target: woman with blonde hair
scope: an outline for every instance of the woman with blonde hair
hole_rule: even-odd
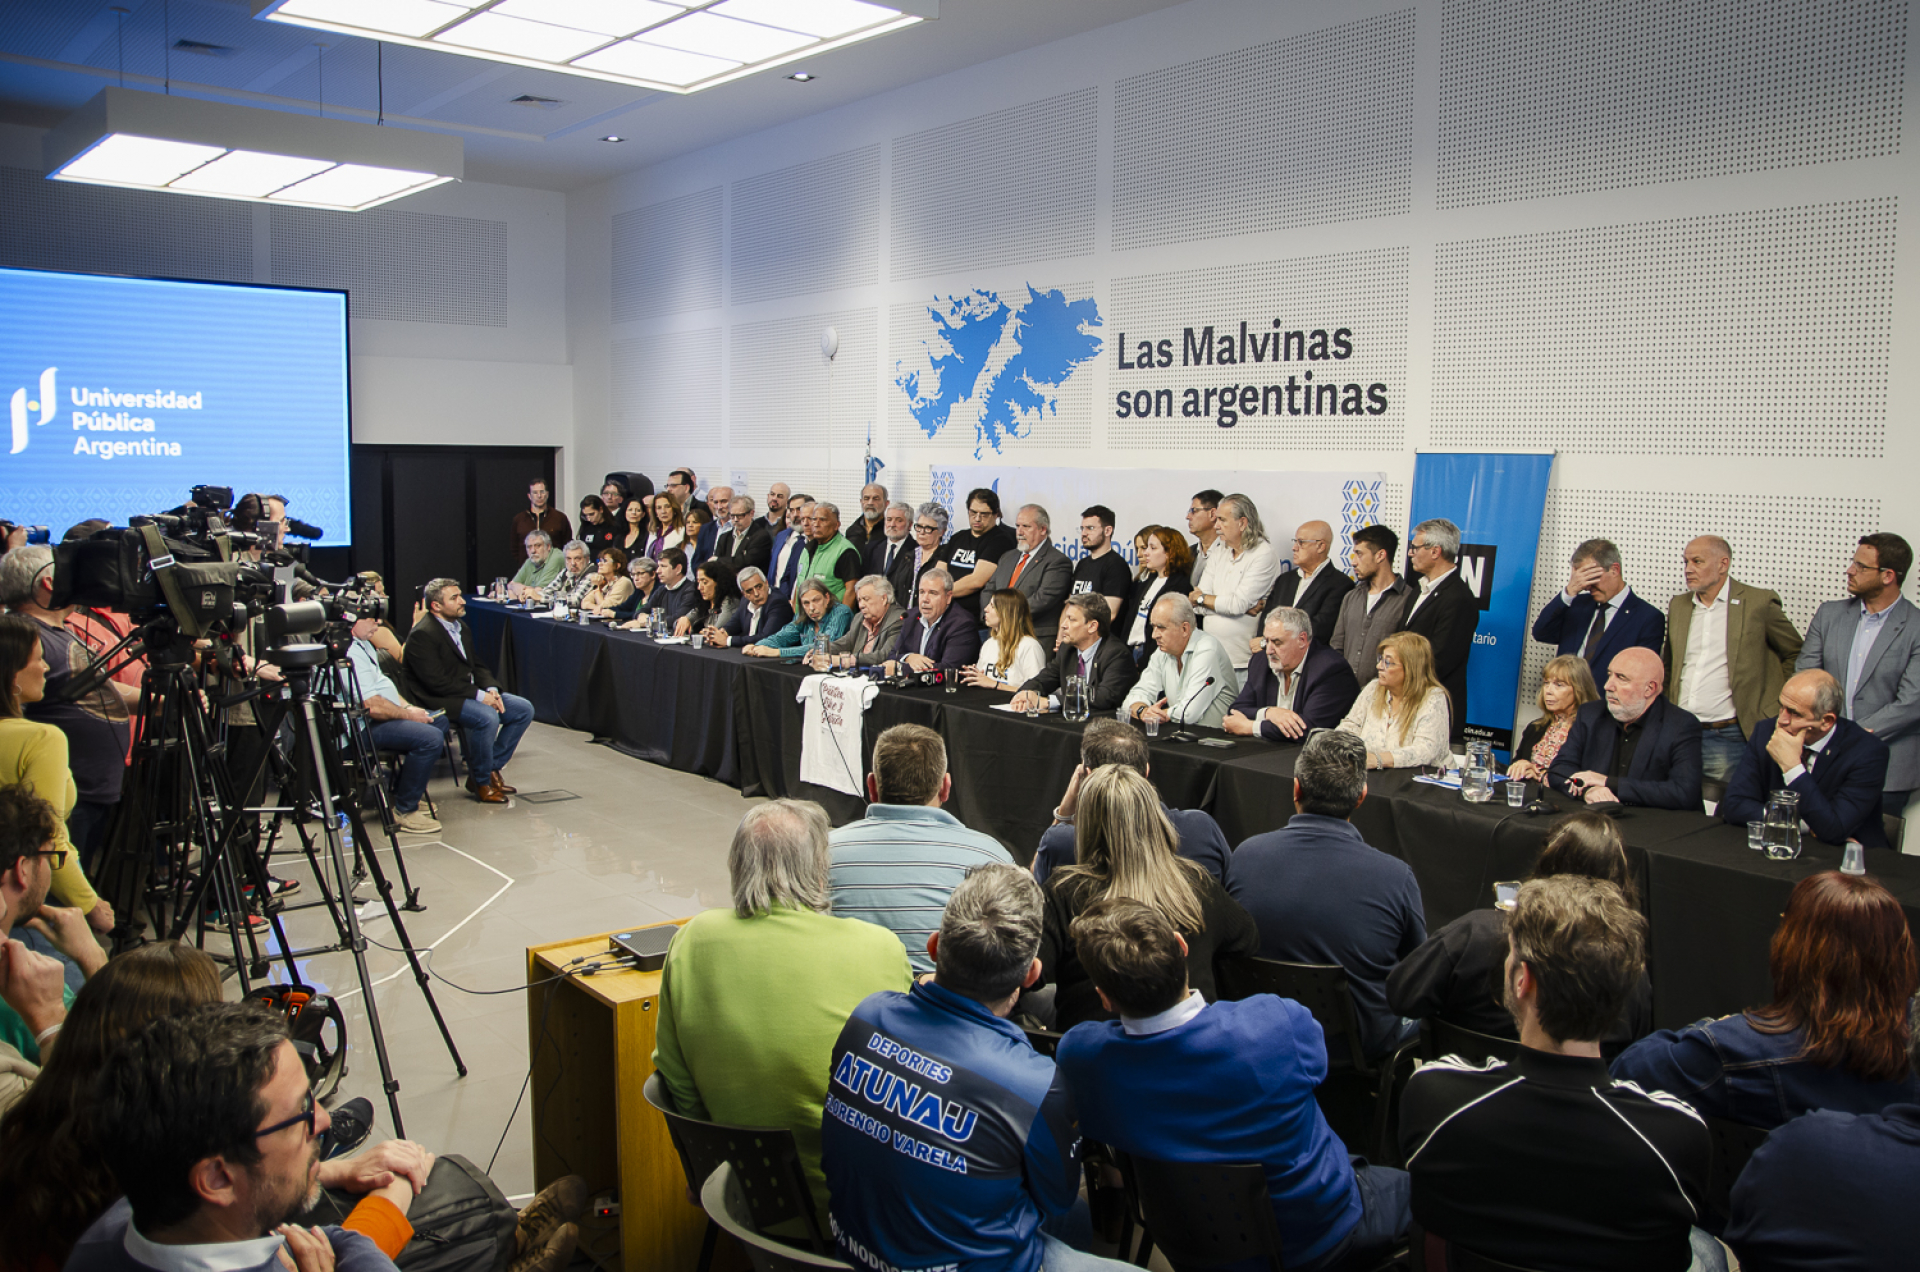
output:
[[[1225,495],[1215,513],[1221,541],[1208,554],[1202,575],[1188,599],[1205,618],[1202,627],[1225,647],[1235,672],[1243,674],[1251,657],[1251,638],[1257,633],[1260,621],[1250,614],[1252,607],[1264,601],[1281,569],[1277,550],[1268,538],[1255,503],[1243,493]]]
[[[1085,1020],[1115,1018],[1104,1006],[1086,968],[1080,963],[1069,933],[1073,920],[1097,901],[1120,896],[1152,907],[1171,921],[1187,945],[1189,984],[1210,1001],[1215,997],[1215,965],[1218,960],[1257,955],[1261,940],[1251,917],[1203,867],[1178,855],[1178,836],[1167,817],[1157,792],[1142,773],[1123,764],[1098,767],[1081,783],[1075,817],[1076,863],[1051,872],[1046,881],[1043,933],[1039,956],[1043,966],[1041,984],[1057,982],[1054,1029],[1065,1030]]]
[[[1034,632],[1028,598],[1015,588],[996,590],[983,608],[983,618],[992,634],[985,642],[976,665],[963,670],[963,681],[971,686],[1010,691],[1014,690],[1046,668],[1047,657]]]
[[[1545,781],[1552,764],[1568,735],[1580,706],[1599,699],[1600,695],[1585,658],[1569,654],[1556,657],[1548,662],[1543,670],[1538,704],[1543,713],[1526,727],[1512,752],[1512,759],[1507,770],[1509,778]]]
[[[1367,747],[1367,768],[1374,769],[1418,767],[1443,761],[1449,754],[1450,700],[1434,674],[1432,650],[1427,638],[1414,632],[1398,632],[1379,642],[1378,677],[1364,688],[1338,729],[1361,737]]]

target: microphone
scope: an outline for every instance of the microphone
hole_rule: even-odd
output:
[[[1179,710],[1175,713],[1176,719],[1183,727],[1168,736],[1168,741],[1181,742],[1197,741],[1198,735],[1185,728],[1184,713],[1196,697],[1216,683],[1216,676],[1209,675],[1195,690],[1191,692],[1181,704]]]

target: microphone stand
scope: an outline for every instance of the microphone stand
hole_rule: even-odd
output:
[[[1217,677],[1209,675],[1182,703],[1178,712],[1182,728],[1168,735],[1166,741],[1180,743],[1197,742],[1200,736],[1186,728],[1185,711],[1199,695],[1216,683]]]

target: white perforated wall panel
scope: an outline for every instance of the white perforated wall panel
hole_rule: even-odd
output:
[[[612,316],[617,323],[720,306],[722,297],[721,188],[716,187],[619,214],[613,218],[612,263]]]
[[[1127,415],[1107,423],[1108,446],[1151,449],[1175,435],[1182,448],[1281,455],[1302,450],[1351,450],[1360,431],[1370,446],[1397,451],[1404,441],[1407,320],[1407,251],[1388,249],[1114,279],[1107,365],[1115,413],[1119,394],[1129,394]],[[1141,362],[1141,342],[1152,345],[1153,368],[1120,369],[1121,353],[1131,365]],[[1323,391],[1338,385],[1337,402]]]
[[[348,289],[352,318],[504,328],[508,321],[508,224],[502,221],[378,208],[357,213],[274,207],[270,212],[272,281],[283,285]]]
[[[825,442],[850,449],[851,456],[863,455],[869,424],[874,424],[872,386],[877,367],[877,314],[870,310],[851,310],[735,325],[729,330],[729,441],[735,447],[786,446],[798,435],[817,445]],[[838,332],[839,350],[830,364],[821,352],[821,332],[831,326]]]
[[[1435,256],[1432,439],[1436,445],[1551,446],[1564,452],[1716,455],[1725,450],[1766,457],[1869,459],[1883,454],[1893,316],[1896,198],[1885,198],[1439,244]]]
[[[717,462],[721,433],[721,333],[717,327],[685,331],[650,334],[616,341],[612,347],[611,380],[613,415],[610,430],[610,452],[616,463],[636,465],[655,477],[656,487],[664,484],[662,476],[673,466],[694,462],[689,447],[705,447]]]
[[[893,143],[891,170],[891,276],[895,279],[921,278],[945,272],[1078,256],[1091,252],[1094,243],[1099,91],[1088,88],[899,138]]]
[[[882,201],[882,148],[872,145],[735,182],[732,187],[731,253],[728,299],[737,304],[877,282]]]
[[[1456,207],[1898,154],[1906,62],[1906,0],[1729,0],[1707,5],[1672,4],[1659,0],[1444,0],[1441,23],[1438,203]]]
[[[251,282],[254,278],[252,209],[245,204],[49,181],[37,171],[0,166],[0,263],[10,267]]]
[[[1409,210],[1411,192],[1415,10],[1407,9],[1249,47],[1122,79],[1116,83],[1112,207],[1112,246],[1124,249],[1395,215]]]

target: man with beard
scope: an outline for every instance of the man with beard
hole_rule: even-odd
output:
[[[1698,718],[1662,697],[1665,669],[1658,652],[1635,645],[1614,655],[1606,676],[1603,700],[1582,705],[1549,773],[1553,787],[1590,805],[1606,804],[1699,810],[1702,794],[1701,724]]]

